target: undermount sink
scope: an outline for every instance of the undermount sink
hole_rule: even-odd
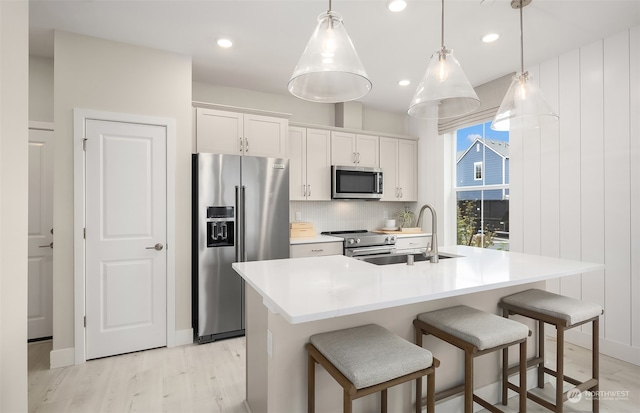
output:
[[[403,254],[399,255],[391,255],[362,258],[360,259],[363,261],[377,265],[404,264],[406,264],[408,259],[409,254]],[[422,254],[413,254],[414,262],[429,261],[429,259]],[[455,258],[455,257],[443,255],[438,255],[440,260],[444,259]]]

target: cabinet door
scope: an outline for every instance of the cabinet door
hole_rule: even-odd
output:
[[[331,136],[330,131],[314,129],[307,129],[306,134],[306,171],[307,193],[307,200],[326,201],[331,200]]]
[[[234,112],[230,112],[210,109],[196,108],[196,152],[209,153],[232,154],[238,155],[241,154],[241,141],[243,137],[243,114]]]
[[[290,200],[306,200],[306,156],[307,150],[306,145],[307,129],[298,127],[289,127],[289,135],[288,140],[290,164]]]
[[[356,160],[358,166],[379,167],[379,136],[363,135],[358,134],[356,137]]]
[[[400,188],[400,201],[407,202],[417,201],[417,142],[412,140],[398,139],[398,185]]]
[[[288,119],[279,118],[250,114],[244,114],[244,154],[254,156],[271,157],[282,158],[287,157],[287,148],[286,143],[288,123]]]
[[[382,201],[395,201],[399,200],[398,173],[397,174],[398,164],[398,139],[392,138],[380,137],[380,167],[383,171],[383,194]]]
[[[356,138],[355,134],[336,131],[331,131],[331,165],[355,165],[356,153]]]

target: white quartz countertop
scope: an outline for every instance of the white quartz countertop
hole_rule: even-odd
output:
[[[605,265],[593,263],[462,246],[440,247],[440,254],[460,257],[441,260],[435,265],[427,261],[417,262],[412,266],[404,264],[384,265],[380,266],[344,256],[329,256],[235,263],[233,267],[263,298],[263,302],[270,311],[280,314],[290,323],[295,324],[404,305],[557,278],[602,269]]]

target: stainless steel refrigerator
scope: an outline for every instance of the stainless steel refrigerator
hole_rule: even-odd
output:
[[[231,266],[235,262],[289,258],[289,160],[285,159],[202,153],[192,155],[193,178],[192,245],[192,316],[195,342],[202,343],[244,335],[244,282]]]

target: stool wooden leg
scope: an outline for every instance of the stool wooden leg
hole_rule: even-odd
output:
[[[538,384],[538,388],[544,388],[544,377],[545,347],[545,334],[544,321],[538,320],[538,355],[541,360],[538,365],[537,372],[538,377],[537,380]]]
[[[564,378],[564,334],[565,330],[563,326],[557,325],[557,344],[556,367],[556,395],[555,399],[556,407],[556,413],[562,413],[563,409],[563,398],[564,390],[563,392]]]
[[[473,357],[469,351],[465,351],[465,372],[464,395],[464,409],[465,413],[473,413]]]
[[[343,398],[343,413],[352,413],[352,401],[350,396],[346,389],[345,391],[344,389]]]
[[[508,403],[508,387],[507,385],[509,377],[508,374],[509,363],[508,358],[508,347],[503,349],[502,350],[502,404],[506,406]]]
[[[383,389],[381,392],[381,413],[387,413],[387,389]]]
[[[315,361],[309,353],[308,358],[308,413],[315,413]]]
[[[527,342],[525,339],[520,345],[519,370],[519,413],[526,413],[527,389],[527,382],[526,378],[527,372]]]
[[[427,394],[426,409],[427,413],[435,413],[435,368],[432,373],[427,376]],[[421,413],[421,409],[416,412]]]
[[[415,412],[417,413],[421,413],[422,395],[422,377],[420,377],[415,380],[416,386],[416,396],[415,401],[416,407]],[[427,388],[429,385],[429,376],[427,376]],[[428,403],[428,391],[427,389],[427,405]]]
[[[596,386],[591,390],[596,392],[592,399],[592,409],[594,413],[599,413],[599,396],[597,393],[599,390],[599,318],[597,318],[593,321],[592,332],[592,376],[597,382]]]

